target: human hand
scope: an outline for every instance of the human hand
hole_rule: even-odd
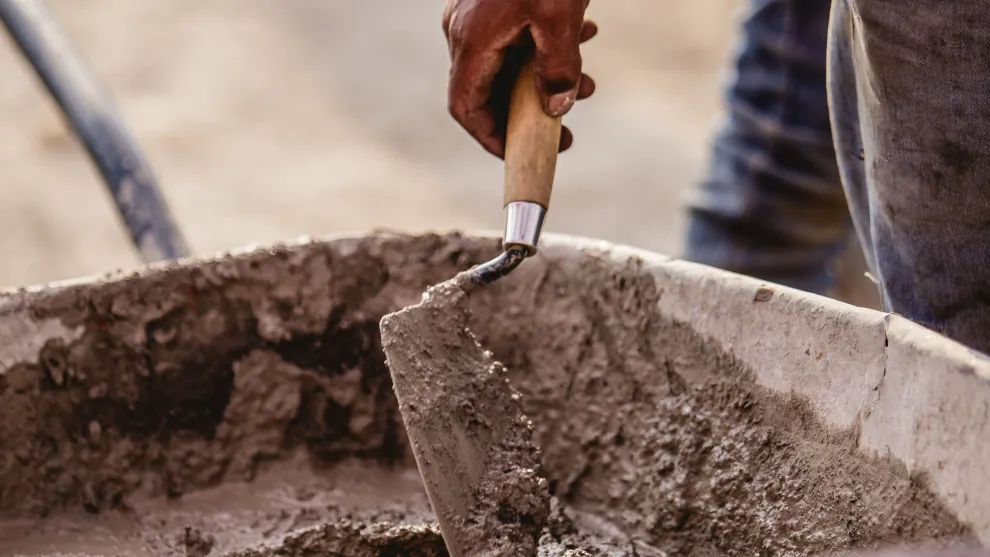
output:
[[[576,101],[592,96],[596,83],[582,72],[582,61],[579,46],[597,35],[597,25],[583,17],[590,0],[448,0],[443,15],[443,26],[450,50],[451,66],[448,90],[448,110],[456,121],[488,151],[497,157],[504,158],[505,138],[510,92],[522,65],[532,55],[538,90],[547,115],[557,117],[566,114]],[[564,126],[561,132],[560,150],[565,151],[573,142],[572,132]]]

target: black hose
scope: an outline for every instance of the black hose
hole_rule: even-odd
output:
[[[100,172],[130,233],[133,242],[145,262],[173,259],[188,256],[188,249],[158,188],[155,177],[144,155],[110,101],[40,0],[0,0],[0,19],[53,97]]]

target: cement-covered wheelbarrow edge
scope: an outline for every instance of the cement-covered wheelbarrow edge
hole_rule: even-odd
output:
[[[983,544],[990,544],[990,482],[984,481],[990,452],[990,363],[989,358],[898,316],[852,306],[834,300],[642,250],[584,238],[550,234],[544,239],[539,256],[562,260],[595,257],[619,268],[634,260],[664,293],[657,302],[660,313],[693,326],[697,332],[754,369],[757,382],[773,391],[795,394],[807,400],[824,423],[858,432],[858,451],[902,462],[909,472],[927,475],[932,490],[961,521],[968,523]],[[0,374],[19,362],[35,361],[42,346],[53,337],[70,342],[80,334],[54,318],[35,319],[31,307],[63,289],[93,287],[106,282],[138,279],[181,267],[201,265],[217,258],[193,258],[175,262],[154,264],[136,273],[91,277],[6,291],[0,300]],[[278,246],[286,250],[316,242],[335,252],[346,253],[368,235],[352,234],[306,239]],[[222,256],[242,259],[269,248],[249,247]],[[468,237],[491,242],[493,234],[479,232]]]

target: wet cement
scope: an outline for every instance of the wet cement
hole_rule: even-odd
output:
[[[397,545],[421,545],[430,549],[429,555],[438,555],[444,545],[437,530],[430,525],[429,503],[422,490],[420,478],[414,469],[399,471],[350,459],[330,468],[322,467],[303,453],[292,454],[284,461],[262,466],[253,482],[228,482],[174,499],[134,497],[127,507],[95,514],[65,511],[43,520],[25,517],[0,524],[0,555],[63,553],[93,555],[170,556],[259,554],[252,549],[265,545],[283,551],[317,545],[351,547],[350,554],[363,555],[361,547]]]
[[[450,236],[383,236],[336,244],[293,247],[167,269],[93,287],[73,287],[3,301],[79,332],[73,339],[50,339],[34,358],[10,365],[0,379],[0,554],[99,554],[93,543],[123,544],[119,554],[165,554],[256,555],[445,555],[442,541],[418,478],[382,350],[378,324],[383,315],[418,302],[424,289],[496,254],[498,246]],[[865,456],[856,448],[857,432],[826,428],[802,400],[770,392],[755,384],[751,371],[684,325],[654,311],[663,290],[633,262],[624,269],[591,257],[579,263],[535,257],[504,281],[471,295],[469,328],[506,368],[541,452],[540,472],[553,496],[542,552],[603,548],[611,555],[806,555],[877,547],[892,544],[974,539],[929,490],[925,478],[910,474],[898,461]],[[302,494],[262,504],[233,495],[210,499],[218,489],[266,498],[265,480]],[[317,501],[303,513],[299,501]]]

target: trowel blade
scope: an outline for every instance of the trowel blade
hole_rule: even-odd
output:
[[[547,482],[539,473],[540,454],[532,440],[532,426],[523,415],[518,394],[510,388],[504,367],[482,348],[468,328],[467,294],[454,281],[431,288],[422,303],[383,317],[381,324],[383,344],[403,420],[417,464],[451,557],[536,555],[538,539],[549,515],[550,497]]]

